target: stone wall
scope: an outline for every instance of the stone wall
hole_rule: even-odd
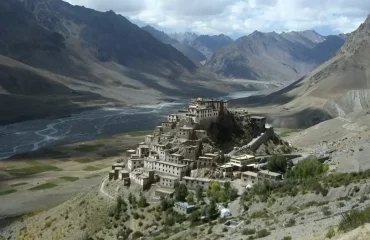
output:
[[[250,142],[247,144],[247,148],[252,149],[250,150],[254,151],[261,145],[272,137],[274,136],[274,131],[272,127],[268,128],[266,128],[266,131],[259,136],[255,138]]]

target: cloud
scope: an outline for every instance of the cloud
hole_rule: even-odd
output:
[[[369,13],[370,9],[370,1],[358,0],[282,0],[67,0],[71,3],[81,5],[103,11],[112,10],[125,16],[132,20],[158,26],[173,32],[180,31],[190,31],[205,34],[218,34],[223,33],[231,35],[237,34],[238,35],[247,34],[257,30],[264,32],[274,31],[279,32],[285,31],[315,29],[326,29],[330,32],[350,32],[355,30],[364,20]]]

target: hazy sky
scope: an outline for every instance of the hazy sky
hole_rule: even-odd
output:
[[[347,33],[355,30],[366,18],[370,11],[370,0],[66,0],[74,5],[80,5],[102,11],[112,10],[128,18],[135,23],[141,26],[145,24],[151,25],[167,32],[183,32],[188,31],[205,34],[218,34],[223,33],[235,37],[245,35],[257,30],[264,32],[276,31],[276,32],[313,29],[321,34],[326,35],[336,33]]]

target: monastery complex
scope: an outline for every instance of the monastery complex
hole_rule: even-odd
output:
[[[212,100],[200,98],[191,101],[187,109],[180,110],[176,113],[168,115],[167,119],[154,129],[153,134],[145,136],[145,140],[139,144],[136,150],[127,150],[127,163],[117,163],[112,166],[112,170],[109,174],[109,180],[121,180],[125,186],[135,185],[145,190],[155,187],[155,192],[158,197],[172,195],[176,184],[181,182],[189,189],[195,189],[199,187],[206,191],[216,179],[204,177],[201,170],[206,170],[219,178],[217,182],[227,178],[240,178],[248,184],[252,184],[260,179],[280,180],[282,175],[258,169],[255,156],[246,154],[236,155],[238,151],[245,149],[253,149],[260,145],[274,134],[272,126],[267,125],[265,117],[251,116],[245,112],[230,112],[227,107],[227,102],[222,100]],[[249,124],[253,130],[254,139],[249,143],[241,148],[234,148],[227,158],[229,160],[225,163],[225,155],[209,137],[211,124],[216,124],[226,118],[237,118],[244,124]]]

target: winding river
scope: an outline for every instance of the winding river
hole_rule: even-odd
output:
[[[45,119],[29,121],[2,126],[0,126],[0,159],[5,159],[15,154],[32,151],[36,150],[40,148],[92,140],[128,132],[152,129],[162,121],[168,114],[178,110],[186,106],[188,101],[179,101],[170,103],[163,103],[152,105],[144,105],[132,107],[120,108],[109,108],[87,111],[72,115],[69,117],[57,119]],[[256,92],[245,91],[241,92],[235,92],[223,97],[223,99],[227,100],[245,97],[249,96]]]

